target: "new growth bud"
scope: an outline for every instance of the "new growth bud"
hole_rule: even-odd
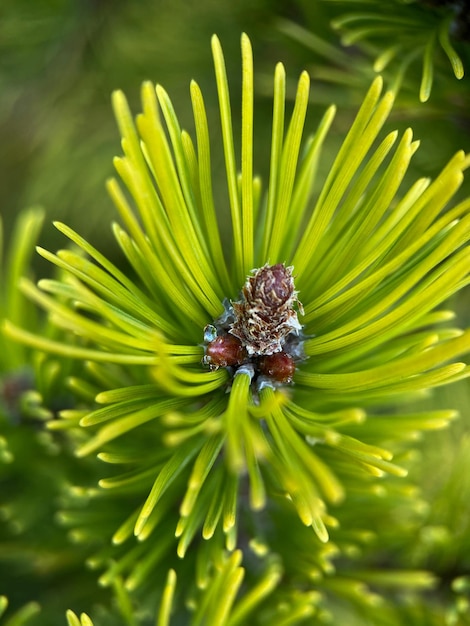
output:
[[[293,267],[286,267],[282,264],[277,264],[272,266],[266,265],[254,271],[253,275],[248,277],[242,291],[242,300],[233,303],[236,320],[230,327],[229,332],[239,338],[249,355],[270,355],[281,351],[288,335],[292,333],[298,335],[302,327],[299,322],[294,307],[295,303],[301,311],[301,306],[297,299],[292,272]]]
[[[226,309],[223,315],[211,325],[206,326],[204,336],[206,345],[203,363],[214,369],[225,367],[234,369],[235,373],[240,366],[249,364],[253,369],[255,378],[260,375],[276,384],[291,384],[295,371],[295,363],[303,358],[302,342],[303,343],[302,327],[298,319],[296,309],[303,314],[302,306],[297,297],[291,268],[281,264],[271,266],[267,265],[255,270],[248,277],[242,290],[240,300],[232,303],[226,302]]]

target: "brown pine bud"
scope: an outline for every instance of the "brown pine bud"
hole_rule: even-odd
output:
[[[291,333],[298,334],[301,329],[294,306],[295,303],[301,311],[301,305],[298,301],[293,279],[291,267],[286,267],[282,264],[277,264],[272,266],[266,265],[254,271],[253,275],[248,277],[242,291],[242,301],[232,303],[236,320],[230,327],[229,332],[240,340],[249,355],[270,355],[281,351],[287,337]]]
[[[291,383],[295,372],[295,363],[292,357],[283,351],[277,353],[260,357],[258,361],[258,366],[260,373],[271,378],[278,383]]]
[[[256,271],[252,279],[248,281],[250,292],[245,286],[244,293],[245,297],[252,302],[261,302],[268,309],[277,309],[293,297],[294,291],[294,285],[291,273],[288,268],[281,264],[271,266],[265,266]]]
[[[217,369],[220,367],[226,367],[239,365],[246,359],[246,351],[239,340],[235,337],[229,334],[225,334],[217,337],[207,345],[205,355],[203,359],[204,364],[209,365],[213,369]]]

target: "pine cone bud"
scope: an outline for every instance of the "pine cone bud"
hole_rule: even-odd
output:
[[[242,301],[232,303],[236,320],[230,327],[229,332],[240,340],[249,355],[269,355],[282,351],[287,336],[292,333],[298,334],[302,327],[299,322],[294,307],[295,303],[302,312],[301,305],[297,299],[292,272],[293,267],[286,267],[282,264],[277,264],[272,266],[266,265],[254,271],[253,275],[248,278],[242,290]]]

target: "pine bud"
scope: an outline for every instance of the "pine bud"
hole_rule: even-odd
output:
[[[242,291],[242,300],[232,303],[236,319],[229,329],[230,333],[239,339],[249,355],[270,355],[281,351],[288,335],[292,333],[299,335],[301,328],[294,307],[294,303],[302,313],[302,307],[297,298],[292,273],[292,267],[285,267],[282,263],[271,266],[267,265],[255,270],[253,275],[248,277]]]

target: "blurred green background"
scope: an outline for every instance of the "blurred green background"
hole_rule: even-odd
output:
[[[15,214],[24,207],[39,203],[46,209],[49,220],[59,219],[68,223],[96,243],[110,236],[109,222],[114,213],[104,189],[104,181],[112,172],[112,157],[120,152],[119,139],[111,108],[110,95],[115,88],[124,90],[134,110],[138,111],[140,86],[143,80],[158,82],[166,88],[172,98],[183,126],[191,129],[191,109],[189,95],[189,81],[194,78],[209,96],[209,110],[216,123],[216,106],[210,43],[210,36],[216,32],[222,41],[226,55],[234,99],[239,93],[239,34],[244,30],[252,36],[257,65],[272,67],[271,58],[277,59],[285,56],[271,26],[279,8],[284,13],[297,12],[296,8],[262,0],[236,2],[168,0],[113,1],[109,0],[7,0],[2,3],[0,23],[0,205],[8,230]],[[53,236],[48,226],[43,236],[47,239]],[[214,122],[215,140],[219,130]],[[290,68],[295,77],[298,67]]]

